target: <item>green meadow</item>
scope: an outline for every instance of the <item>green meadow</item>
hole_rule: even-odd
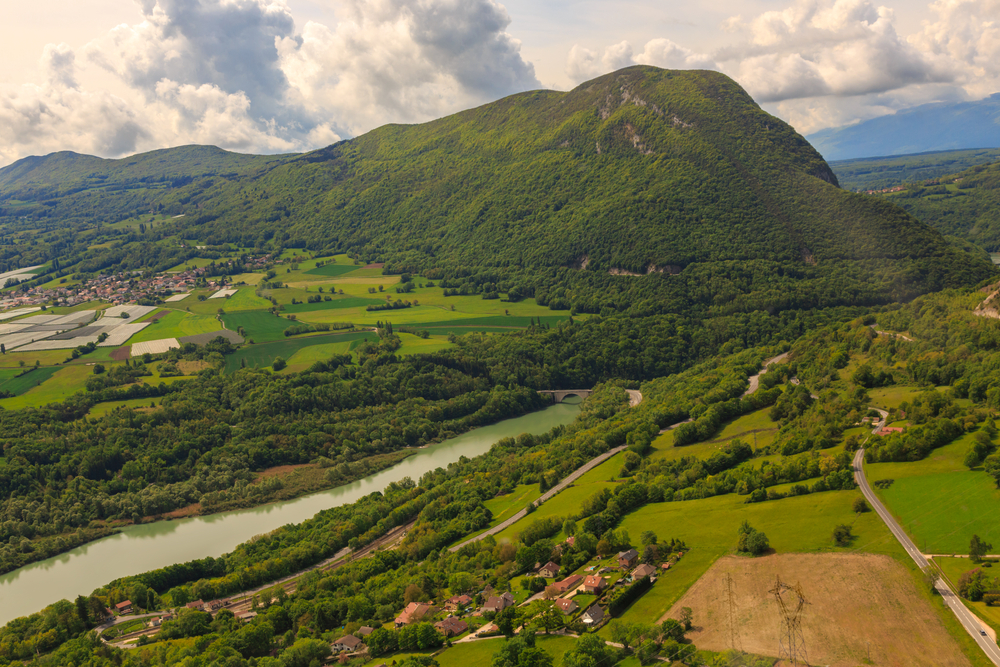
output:
[[[337,334],[325,334],[303,337],[285,338],[271,342],[244,346],[236,352],[226,357],[226,372],[234,372],[240,368],[245,359],[246,366],[252,368],[256,367],[261,368],[270,367],[276,358],[280,356],[287,361],[293,357],[298,351],[312,346],[345,343],[355,344],[359,341],[366,339],[374,340],[378,337],[373,332],[353,332]]]

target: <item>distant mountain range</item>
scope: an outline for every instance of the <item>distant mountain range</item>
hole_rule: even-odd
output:
[[[1000,92],[982,100],[971,102],[927,104],[848,126],[823,130],[808,136],[809,141],[828,161],[860,158],[903,155],[924,152],[976,148],[989,148],[1000,147]]]
[[[569,92],[535,91],[512,96],[426,124],[387,126],[308,154],[264,157],[238,156],[209,147],[185,147],[109,161],[66,153],[20,161],[0,171],[0,217],[27,229],[76,226],[81,234],[41,236],[42,240],[72,245],[84,266],[103,267],[170,245],[172,239],[198,239],[200,244],[236,243],[243,247],[304,248],[317,252],[355,252],[368,261],[386,261],[386,269],[450,278],[456,286],[471,276],[490,284],[491,293],[519,285],[525,295],[548,290],[586,312],[623,309],[640,302],[655,310],[717,309],[728,312],[882,303],[931,289],[979,281],[987,269],[948,245],[939,234],[887,202],[843,191],[823,157],[789,125],[763,111],[738,84],[718,72],[665,70],[638,65],[589,81]],[[140,234],[123,229],[109,249],[84,230],[154,210],[184,217]]]

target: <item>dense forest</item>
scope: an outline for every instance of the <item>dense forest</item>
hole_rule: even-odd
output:
[[[963,171],[909,185],[904,191],[891,195],[890,200],[944,234],[964,238],[991,252],[1000,251],[1000,161],[989,164],[975,166]]]

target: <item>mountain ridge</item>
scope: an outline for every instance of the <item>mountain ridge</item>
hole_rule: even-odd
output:
[[[121,160],[108,163],[104,174],[78,174],[77,184],[19,189],[0,169],[0,215],[14,213],[10,202],[40,218],[90,224],[82,212],[108,215],[108,222],[154,208],[191,214],[164,230],[128,241],[198,238],[205,244],[237,243],[246,248],[296,247],[318,252],[352,251],[395,272],[409,271],[523,287],[523,294],[573,283],[566,300],[592,312],[651,298],[693,301],[746,309],[879,302],[907,297],[936,286],[966,283],[983,272],[966,265],[941,236],[892,205],[841,190],[827,162],[792,126],[766,113],[732,79],[713,71],[671,71],[638,65],[594,79],[568,92],[530,91],[420,125],[390,125],[306,154],[257,157],[209,152],[222,167],[184,172],[151,167],[171,154],[128,158],[145,166],[131,174]],[[658,274],[662,267],[682,276],[674,282],[636,285],[618,274]],[[815,283],[810,296],[788,300],[779,294],[798,281]],[[740,306],[731,306],[738,295],[761,294]]]

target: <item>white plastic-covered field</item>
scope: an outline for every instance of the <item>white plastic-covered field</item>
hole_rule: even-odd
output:
[[[154,311],[156,307],[136,305],[120,305],[110,307],[104,311],[103,318],[118,318],[132,320],[139,318]],[[128,318],[122,318],[122,313],[127,313]]]
[[[171,349],[179,348],[180,344],[176,338],[168,338],[132,344],[130,355],[132,357],[140,356],[144,354],[159,354],[164,353]]]
[[[235,289],[222,289],[213,294],[208,298],[212,299],[223,298],[234,295],[239,291]]]
[[[122,345],[132,336],[149,326],[148,322],[139,323],[123,324],[112,329],[104,330],[109,334],[107,339],[103,342],[98,344],[99,347],[116,347]]]
[[[93,320],[96,313],[96,310],[84,310],[62,316],[57,316],[55,320],[46,323],[50,325],[67,325],[67,329],[74,326],[88,323]]]
[[[30,344],[37,341],[43,340],[58,333],[57,331],[48,331],[42,332],[28,331],[26,332],[21,332],[0,336],[0,344],[4,345],[5,349],[9,351],[15,348]]]
[[[183,300],[187,298],[190,294],[190,292],[186,292],[184,293],[176,294],[166,299],[165,298],[165,302],[178,302]]]
[[[91,335],[68,339],[53,340],[49,339],[32,342],[17,349],[20,351],[34,351],[47,350],[70,349],[93,342],[97,343],[97,335]]]
[[[40,311],[42,307],[25,307],[0,313],[0,321],[10,319],[34,312]]]

